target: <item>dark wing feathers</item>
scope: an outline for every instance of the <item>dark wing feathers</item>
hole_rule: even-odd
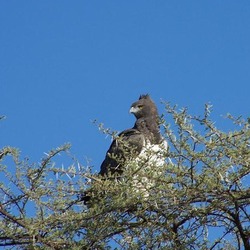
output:
[[[120,133],[117,137],[112,143],[109,149],[106,154],[106,156],[103,162],[102,161],[101,169],[99,173],[99,174],[103,175],[114,174],[114,173],[121,174],[124,170],[124,166],[126,161],[134,157],[138,156],[142,149],[145,144],[145,138],[143,134],[139,131],[136,129],[129,129]]]

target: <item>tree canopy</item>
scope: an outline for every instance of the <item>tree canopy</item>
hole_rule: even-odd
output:
[[[187,109],[180,109],[165,102],[166,112],[162,117],[163,133],[169,145],[169,149],[166,155],[166,162],[161,175],[155,175],[155,167],[145,172],[137,171],[136,164],[124,172],[121,180],[104,180],[99,176],[93,173],[92,168],[81,163],[70,152],[70,144],[65,144],[47,153],[40,163],[32,163],[27,159],[21,159],[18,149],[7,146],[0,150],[0,245],[10,249],[14,247],[21,249],[179,249],[230,249],[250,249],[250,121],[228,115],[226,119],[230,121],[233,128],[226,132],[218,129],[210,118],[211,110],[210,105],[205,105],[204,114],[198,116],[190,115]],[[149,189],[149,196],[145,197],[139,192],[134,192],[133,184],[135,172],[138,179],[146,177],[155,179],[156,185]],[[87,189],[93,197],[86,206],[81,200],[81,196]],[[113,135],[109,129],[103,129],[101,124],[101,129],[108,134]],[[63,154],[64,164],[60,162]]]

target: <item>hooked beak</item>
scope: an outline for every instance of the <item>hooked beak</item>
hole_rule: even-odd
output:
[[[129,111],[130,113],[135,114],[139,111],[139,108],[137,107],[131,107]]]

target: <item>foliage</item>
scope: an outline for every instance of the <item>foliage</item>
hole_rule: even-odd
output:
[[[20,249],[201,249],[250,249],[250,175],[250,138],[249,121],[227,115],[234,126],[235,131],[225,132],[218,129],[210,119],[210,106],[206,105],[203,117],[189,115],[186,109],[179,110],[166,103],[166,117],[162,119],[164,134],[169,144],[169,149],[165,165],[162,171],[163,175],[155,175],[154,167],[146,172],[136,171],[136,165],[125,171],[121,180],[103,180],[98,175],[92,174],[91,167],[83,167],[69,152],[70,145],[66,144],[49,152],[39,164],[31,164],[27,159],[20,160],[18,151],[11,147],[5,147],[0,152],[0,219],[0,245],[11,248],[16,246]],[[148,191],[150,195],[146,197],[142,194],[134,191],[133,184],[135,172],[138,178],[154,178],[155,185]],[[80,197],[87,189],[92,198],[88,206],[84,205]],[[62,158],[58,154],[65,154],[65,161],[69,163],[67,169],[57,162]],[[109,129],[104,132],[109,133]]]

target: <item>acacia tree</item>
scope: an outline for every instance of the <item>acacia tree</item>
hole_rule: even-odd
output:
[[[91,167],[83,167],[70,153],[70,145],[67,144],[50,151],[39,164],[31,164],[28,159],[20,160],[18,150],[11,147],[4,147],[0,152],[0,219],[0,245],[7,248],[32,249],[178,249],[246,249],[250,249],[250,149],[250,123],[240,118],[233,118],[229,114],[228,118],[232,123],[234,131],[224,132],[216,128],[210,117],[210,107],[206,104],[204,114],[200,116],[189,115],[186,109],[179,110],[165,102],[166,110],[166,116],[161,118],[165,137],[169,144],[169,149],[166,156],[166,163],[161,171],[162,175],[155,175],[156,170],[152,168],[147,171],[137,171],[136,163],[124,172],[121,180],[117,181],[113,179],[104,180],[92,172]],[[133,184],[135,173],[137,180],[142,178],[154,179],[155,185],[149,189],[147,198],[139,192],[134,192]],[[87,207],[81,200],[81,196],[87,189],[92,197]],[[69,167],[62,167],[62,159],[67,163]],[[111,134],[109,130],[102,130],[106,133]],[[62,157],[63,152],[66,157]]]

